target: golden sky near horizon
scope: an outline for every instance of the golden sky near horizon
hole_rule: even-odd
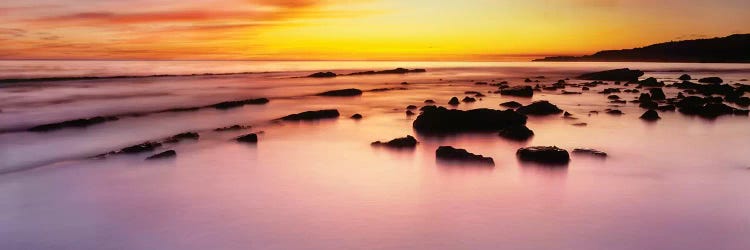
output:
[[[520,56],[572,55],[593,53],[599,50],[636,47],[664,41],[723,36],[735,33],[750,33],[750,0],[664,0],[658,1],[636,0],[525,0],[521,1],[461,0],[428,1],[424,0],[199,0],[35,0],[31,1],[3,1],[0,6],[0,59],[249,59],[304,60],[501,60]]]

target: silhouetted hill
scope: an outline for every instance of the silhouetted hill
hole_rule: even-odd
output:
[[[678,41],[656,44],[640,48],[617,50],[611,50],[601,51],[591,55],[577,57],[573,56],[564,56],[548,57],[541,59],[536,59],[533,61],[631,61],[654,62],[689,62],[712,63],[750,63],[750,34],[737,34],[726,37],[705,39]]]

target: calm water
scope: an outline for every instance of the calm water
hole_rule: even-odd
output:
[[[537,135],[525,143],[507,141],[491,133],[433,137],[415,134],[403,107],[434,98],[440,105],[470,89],[485,92],[496,88],[473,85],[474,81],[508,80],[512,84],[523,84],[523,78],[545,75],[544,84],[589,71],[622,67],[648,70],[647,75],[673,82],[685,70],[694,77],[719,76],[732,83],[750,77],[750,64],[571,63],[332,62],[120,62],[0,61],[0,78],[262,72],[258,74],[4,84],[0,88],[0,140],[0,171],[12,172],[0,175],[0,249],[581,249],[750,249],[750,153],[750,118],[726,116],[713,121],[663,111],[657,123],[645,123],[637,118],[644,111],[631,103],[619,108],[627,114],[616,118],[605,114],[588,116],[588,111],[609,108],[606,97],[595,93],[606,85],[578,97],[551,92],[538,93],[532,98],[511,98],[492,94],[473,104],[460,104],[459,109],[486,107],[499,109],[498,103],[515,100],[525,104],[546,99],[577,116],[577,121],[554,117],[530,118],[528,125]],[[201,105],[254,97],[269,97],[270,104],[222,111],[210,109],[184,113],[168,113],[126,118],[82,129],[68,129],[45,133],[10,132],[38,124],[88,117]],[[575,155],[568,167],[554,169],[519,163],[513,154],[520,146],[555,145],[565,148],[590,147],[606,151],[611,156],[605,160]],[[117,156],[98,161],[86,157],[187,131],[199,131],[202,139],[168,146],[179,153],[175,160],[144,162],[145,155]],[[496,166],[448,165],[435,161],[434,150],[441,145],[450,145],[495,158]],[[397,67],[428,68],[425,74],[338,77],[334,79],[294,78],[319,70],[354,71]],[[269,121],[294,112],[337,107],[342,114],[341,119],[307,123],[275,123]],[[317,92],[352,87],[365,90],[386,87],[401,87],[404,80],[408,90],[369,92],[357,98],[330,98],[309,96]],[[415,135],[420,143],[414,151],[395,151],[370,147],[369,142],[409,135]],[[263,130],[258,146],[240,145],[229,140],[235,136]],[[219,133],[211,129],[236,124],[254,125],[251,130]],[[358,112],[366,117],[358,122],[346,118]],[[666,89],[668,97],[676,95],[675,89]],[[579,122],[589,123],[586,127],[571,126]],[[638,95],[622,93],[626,100]]]

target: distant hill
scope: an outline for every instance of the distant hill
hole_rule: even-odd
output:
[[[736,34],[727,37],[704,39],[677,41],[655,44],[640,48],[617,50],[611,50],[601,51],[591,55],[577,57],[575,56],[558,56],[532,60],[535,61],[554,61],[558,62],[575,61],[628,61],[651,62],[686,62],[709,63],[750,63],[750,34]]]

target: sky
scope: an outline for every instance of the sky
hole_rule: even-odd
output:
[[[555,55],[583,55],[606,49],[632,48],[667,41],[725,36],[736,33],[750,33],[750,0],[453,0],[154,0],[30,0],[30,1],[0,1],[0,59],[96,59],[215,60],[444,60],[489,61]]]

